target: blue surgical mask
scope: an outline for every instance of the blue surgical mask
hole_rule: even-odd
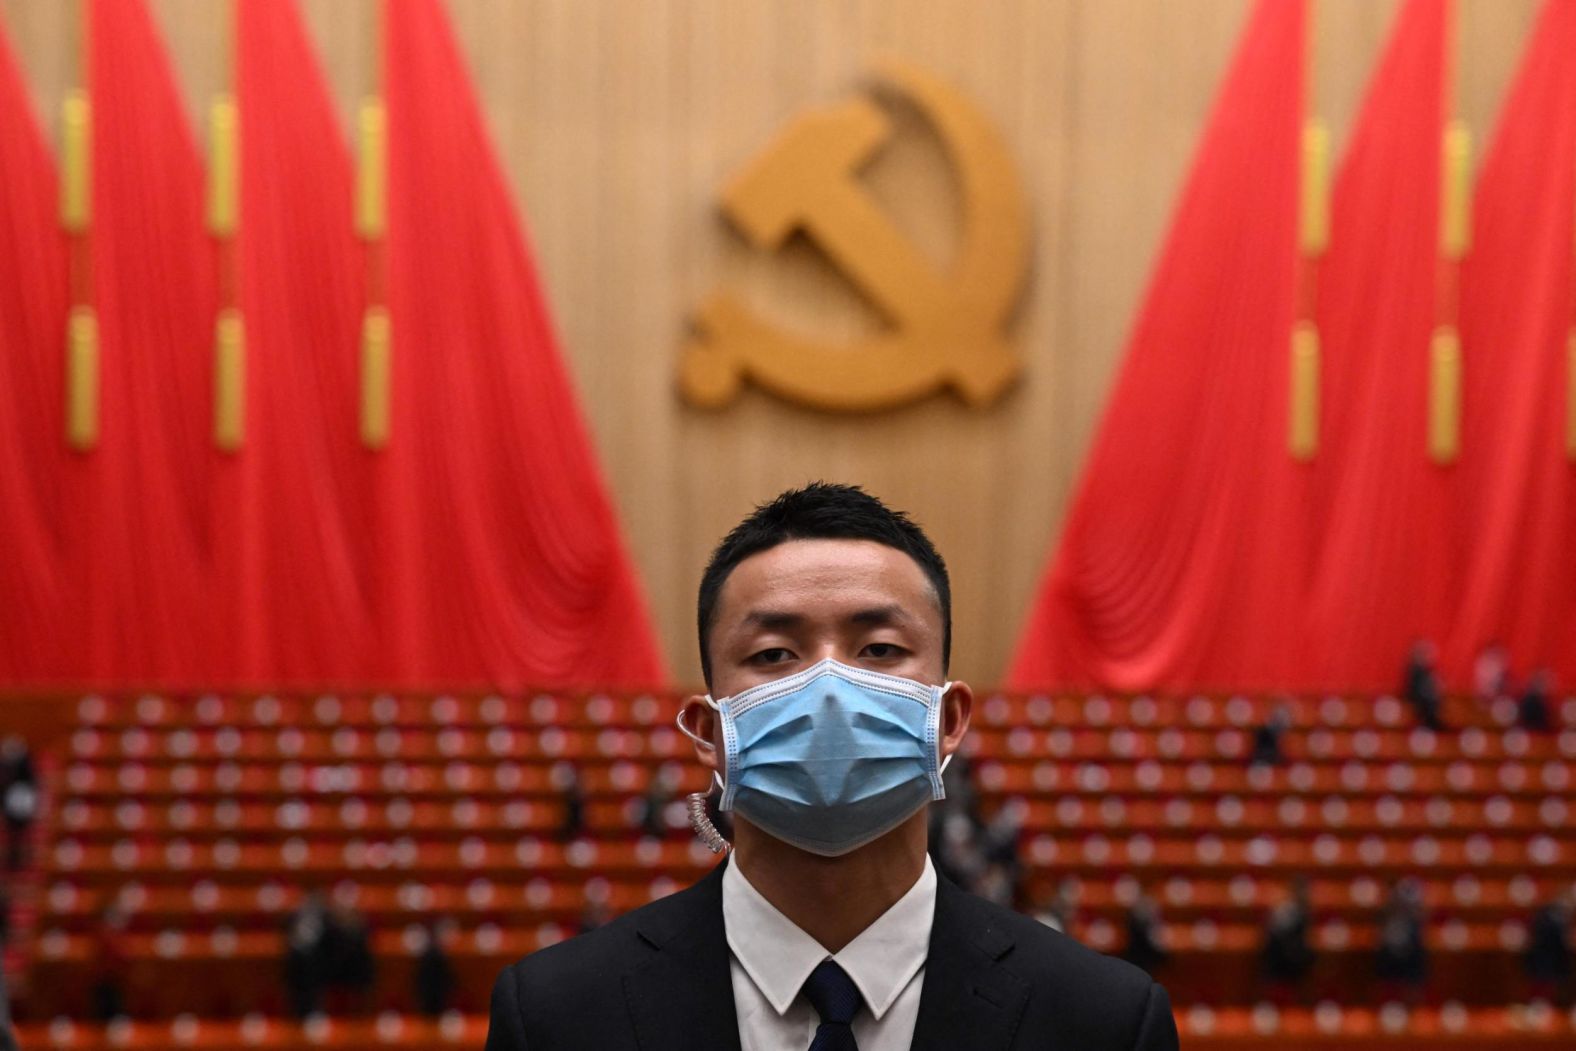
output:
[[[720,809],[737,812],[774,837],[818,855],[839,857],[873,840],[901,824],[930,801],[944,798],[940,749],[941,701],[952,683],[937,686],[857,668],[826,659],[801,672],[707,703],[720,713],[725,753]],[[705,747],[714,747],[689,731],[680,718],[679,729]]]

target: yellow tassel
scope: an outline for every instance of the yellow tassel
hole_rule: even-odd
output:
[[[1576,328],[1572,328],[1568,335],[1567,354],[1567,423],[1566,450],[1568,459],[1576,464]]]
[[[1320,339],[1317,327],[1310,321],[1303,320],[1295,324],[1292,332],[1290,380],[1289,452],[1294,459],[1304,462],[1312,460],[1317,453],[1320,400]]]
[[[373,97],[364,100],[359,110],[359,164],[357,176],[356,211],[356,228],[359,235],[368,241],[382,237],[386,226],[386,112],[382,99]]]
[[[245,338],[243,318],[239,309],[232,307],[220,310],[216,323],[215,348],[215,367],[214,440],[218,448],[226,452],[235,452],[240,448],[244,435],[245,403]]]
[[[1450,121],[1445,131],[1443,141],[1443,176],[1441,190],[1441,251],[1448,260],[1461,260],[1470,247],[1471,143],[1470,131],[1462,120]]]
[[[1315,119],[1305,123],[1302,140],[1303,158],[1300,211],[1300,248],[1303,255],[1320,256],[1327,248],[1329,236],[1329,128],[1323,121]]]
[[[390,428],[391,332],[387,308],[373,305],[367,309],[363,323],[362,362],[361,436],[364,445],[372,449],[381,449],[387,444]]]
[[[63,102],[62,144],[61,221],[67,231],[78,234],[87,230],[91,215],[91,111],[89,97],[85,91],[77,90],[69,93]]]
[[[99,353],[96,314],[93,307],[84,305],[72,308],[68,321],[66,426],[68,443],[72,449],[90,451],[97,443],[99,423]]]
[[[1430,380],[1429,455],[1436,464],[1447,465],[1454,462],[1459,452],[1462,364],[1459,336],[1454,326],[1445,325],[1436,329],[1432,341]]]
[[[238,112],[235,100],[230,95],[221,95],[213,100],[209,112],[210,146],[210,162],[208,174],[208,224],[211,233],[219,238],[234,235],[237,224],[238,174]]]

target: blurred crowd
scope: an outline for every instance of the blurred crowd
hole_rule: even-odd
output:
[[[288,1014],[303,1021],[318,1015],[346,1017],[368,1016],[381,1007],[373,997],[379,970],[371,924],[355,906],[355,886],[345,882],[329,892],[317,887],[307,888],[282,925],[279,984]],[[411,958],[409,1000],[418,1014],[437,1019],[454,1006],[455,972],[450,954],[459,933],[457,925],[447,918],[431,917],[426,922],[406,926],[406,948]],[[115,904],[104,911],[95,946],[95,975],[91,992],[91,1018],[102,1023],[130,1015],[127,993],[132,981],[132,961],[127,950],[128,911]]]
[[[981,819],[965,762],[954,763],[948,772],[948,799],[934,807],[930,854],[939,872],[960,885],[999,904],[1029,913],[1046,925],[1073,936],[1086,928],[1080,910],[1081,884],[1077,877],[1065,877],[1048,893],[1036,898],[1029,893],[1018,853],[1020,818],[1009,803],[988,819]],[[1296,874],[1285,885],[1282,898],[1263,916],[1258,957],[1260,994],[1273,1003],[1313,1002],[1320,994],[1312,980],[1319,955],[1313,944],[1315,913],[1309,878]],[[1394,881],[1375,918],[1377,939],[1371,963],[1378,1001],[1416,1004],[1424,998],[1430,973],[1426,933],[1430,924],[1420,880],[1408,877]],[[1530,999],[1569,1006],[1576,995],[1576,941],[1576,887],[1568,887],[1537,909],[1531,920],[1521,958]],[[1162,978],[1172,957],[1161,902],[1151,889],[1134,884],[1119,952],[1124,959]]]
[[[1480,705],[1490,708],[1507,703],[1515,704],[1515,724],[1528,731],[1547,732],[1555,730],[1552,703],[1555,682],[1552,671],[1545,667],[1535,668],[1518,680],[1506,648],[1500,642],[1490,642],[1480,650],[1473,664],[1473,696]],[[1443,718],[1443,694],[1438,667],[1438,647],[1431,639],[1419,639],[1413,643],[1402,677],[1401,695],[1412,707],[1419,724],[1435,731],[1447,731],[1449,727]]]
[[[1018,851],[1023,804],[1008,800],[992,815],[983,817],[967,757],[959,754],[946,772],[947,798],[931,810],[931,856],[939,872],[978,895],[1031,914],[1049,926],[1073,935],[1084,927],[1079,914],[1081,887],[1077,877],[1064,878],[1050,892],[1035,897],[1027,888]],[[1377,940],[1371,961],[1378,999],[1413,1004],[1423,998],[1429,977],[1428,916],[1421,882],[1413,877],[1395,880],[1375,917]],[[1310,982],[1318,957],[1313,941],[1314,910],[1309,879],[1299,873],[1286,882],[1282,899],[1263,916],[1258,964],[1262,994],[1272,1002],[1310,1001],[1317,993]],[[1530,999],[1566,1005],[1576,1001],[1576,886],[1554,893],[1531,917],[1521,959]],[[1474,700],[1503,725],[1537,733],[1555,733],[1554,679],[1548,668],[1535,669],[1518,682],[1502,644],[1486,645],[1474,665]],[[1151,973],[1161,972],[1172,957],[1160,900],[1150,890],[1137,885],[1127,905],[1120,955]],[[1400,691],[1421,727],[1448,733],[1434,643],[1420,639],[1408,653]],[[1247,759],[1249,766],[1278,766],[1287,763],[1286,738],[1298,729],[1290,704],[1278,703],[1254,729]]]

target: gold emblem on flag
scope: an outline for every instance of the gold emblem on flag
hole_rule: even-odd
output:
[[[1020,361],[1002,332],[1020,288],[1028,260],[1029,234],[1024,194],[1004,142],[982,115],[948,84],[909,64],[893,61],[878,66],[878,79],[911,101],[935,131],[954,170],[961,199],[962,226],[958,249],[949,266],[940,269],[920,252],[858,181],[858,172],[892,135],[892,120],[875,102],[863,96],[814,110],[795,119],[723,189],[723,211],[754,246],[778,249],[794,230],[803,230],[826,254],[841,274],[873,302],[890,327],[862,341],[827,342],[790,332],[766,320],[727,291],[716,292],[697,310],[695,336],[683,350],[678,386],[690,403],[709,408],[731,403],[747,379],[785,399],[828,410],[865,411],[901,405],[950,386],[971,406],[985,406],[998,398],[1020,372]]]

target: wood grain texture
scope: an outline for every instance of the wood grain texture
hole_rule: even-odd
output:
[[[858,482],[917,517],[933,534],[955,574],[955,673],[986,683],[999,676],[1075,483],[1179,183],[1248,7],[1247,0],[612,0],[447,0],[495,141],[524,217],[607,474],[674,669],[695,679],[693,592],[711,544],[756,502],[814,477]],[[798,111],[860,89],[874,57],[900,55],[955,83],[998,126],[1021,167],[1033,222],[1032,268],[1011,327],[1025,365],[1021,383],[990,411],[970,411],[949,394],[880,415],[846,418],[790,406],[752,389],[721,413],[689,408],[675,393],[675,368],[694,306],[724,281],[755,309],[811,333],[845,337],[870,331],[880,321],[801,238],[773,257],[757,253],[719,216],[719,188]],[[867,172],[867,184],[925,253],[945,261],[957,236],[957,202],[938,145],[915,114],[897,108],[899,138]],[[1316,0],[1314,107],[1330,124],[1337,159],[1397,0]],[[1460,0],[1456,108],[1485,149],[1502,93],[1538,5],[1535,0]],[[61,100],[78,76],[80,33],[71,2],[0,0],[0,12],[33,83],[42,124],[57,138]],[[208,102],[229,80],[229,10],[219,0],[151,0],[184,83],[196,136],[204,135]],[[376,82],[372,0],[301,0],[349,130],[358,101]]]

